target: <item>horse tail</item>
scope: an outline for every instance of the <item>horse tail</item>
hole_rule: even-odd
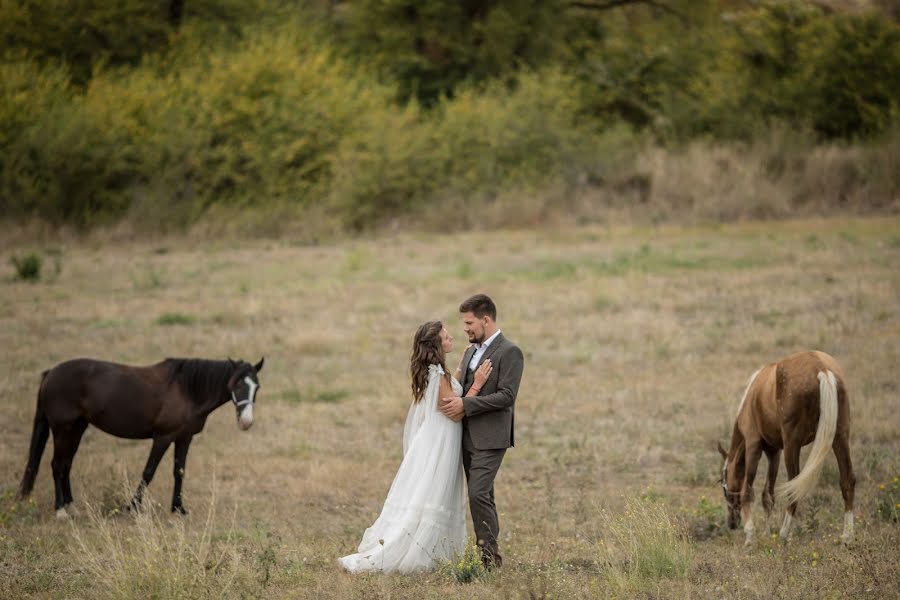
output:
[[[838,404],[837,383],[834,373],[829,370],[818,372],[820,414],[814,441],[805,465],[801,471],[796,477],[785,483],[778,486],[777,494],[779,498],[785,499],[790,503],[796,503],[805,497],[815,486],[825,461],[831,448],[835,436],[838,411]]]
[[[19,498],[24,499],[31,493],[39,468],[41,459],[50,431],[49,422],[44,412],[41,400],[41,396],[43,389],[43,384],[49,371],[43,371],[41,379],[41,384],[38,391],[36,411],[33,424],[33,431],[31,439],[28,462],[20,485]]]

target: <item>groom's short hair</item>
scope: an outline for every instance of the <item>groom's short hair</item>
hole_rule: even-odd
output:
[[[463,302],[458,309],[460,313],[472,312],[479,319],[485,316],[489,316],[494,321],[496,321],[496,307],[491,298],[484,294],[476,294]]]

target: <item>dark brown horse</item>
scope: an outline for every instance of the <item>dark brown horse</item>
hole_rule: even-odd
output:
[[[252,425],[254,404],[259,386],[258,373],[262,369],[264,360],[254,365],[241,361],[219,361],[171,358],[150,366],[138,367],[87,359],[78,359],[64,362],[43,373],[38,395],[28,462],[21,483],[19,497],[26,498],[32,490],[49,433],[53,433],[54,449],[52,461],[57,517],[67,518],[66,506],[73,501],[70,480],[70,469],[82,436],[89,424],[117,437],[133,439],[153,439],[152,448],[132,503],[135,508],[140,506],[144,490],[151,481],[159,462],[170,445],[175,443],[174,486],[171,511],[185,514],[181,494],[187,454],[193,436],[202,431],[209,413],[229,401],[235,405],[239,427],[244,431]]]
[[[766,364],[751,377],[739,407],[728,453],[719,444],[718,449],[725,462],[721,482],[729,510],[728,524],[733,530],[743,518],[747,546],[754,544],[754,527],[751,513],[753,498],[753,484],[761,455],[765,453],[768,460],[767,479],[763,494],[763,504],[767,517],[773,509],[776,491],[775,485],[782,448],[789,481],[779,486],[776,494],[789,502],[779,537],[788,542],[798,501],[804,498],[815,486],[830,448],[836,456],[840,474],[840,484],[845,506],[843,541],[848,544],[853,538],[853,509],[855,481],[849,449],[850,424],[849,401],[841,369],[833,357],[823,352],[811,351],[794,354],[776,363]],[[811,442],[812,446],[802,472],[800,468],[800,449]]]

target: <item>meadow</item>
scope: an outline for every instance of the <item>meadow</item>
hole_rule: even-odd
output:
[[[900,218],[893,216],[680,226],[592,225],[453,234],[399,232],[315,245],[292,238],[112,241],[99,234],[39,243],[6,240],[0,247],[0,399],[0,598],[568,598],[572,597],[709,598],[885,598],[900,591],[900,484],[900,380]],[[505,566],[499,573],[467,575],[463,564],[416,576],[347,575],[338,568],[335,557],[350,553],[377,514],[401,456],[403,424],[409,404],[408,353],[415,327],[427,319],[442,318],[458,342],[452,365],[465,345],[456,306],[471,293],[486,292],[498,302],[500,328],[525,351],[526,367],[517,404],[516,447],[508,452],[496,484]],[[169,516],[172,452],[167,453],[152,484],[147,510],[137,516],[120,511],[136,484],[150,448],[149,441],[119,441],[91,427],[84,437],[71,474],[77,514],[65,522],[54,518],[49,442],[31,500],[17,503],[15,495],[26,457],[40,371],[79,355],[144,365],[172,356],[256,360],[266,357],[253,429],[239,432],[230,406],[215,411],[191,447],[185,482],[186,518]],[[832,456],[813,495],[800,506],[793,543],[785,547],[771,537],[780,524],[780,511],[766,522],[757,503],[759,545],[750,552],[742,547],[742,533],[725,530],[716,440],[726,442],[745,381],[760,364],[803,349],[827,350],[843,364],[852,400],[852,456],[856,471],[857,541],[848,548],[838,544],[843,506]],[[33,251],[45,258],[39,281],[19,280],[10,259]]]

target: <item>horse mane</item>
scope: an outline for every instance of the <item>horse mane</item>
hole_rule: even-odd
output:
[[[175,358],[168,358],[163,362],[168,371],[168,384],[177,383],[194,402],[201,403],[211,397],[220,398],[226,394],[229,382],[235,372],[246,364],[242,361]]]

